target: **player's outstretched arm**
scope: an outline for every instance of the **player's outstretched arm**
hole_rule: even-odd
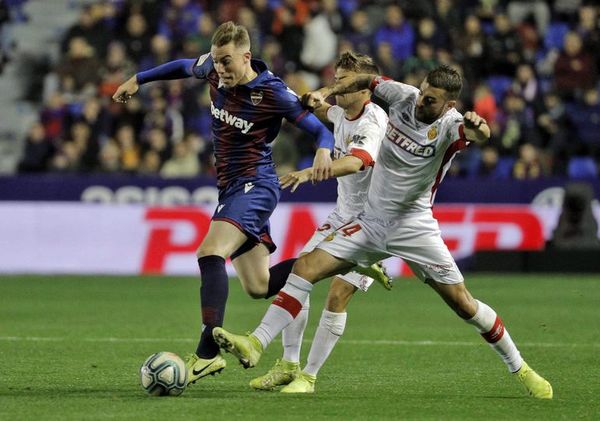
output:
[[[332,168],[332,177],[340,177],[358,172],[363,166],[363,162],[359,157],[348,155],[333,161],[331,168]],[[309,167],[305,169],[291,172],[280,177],[279,180],[283,189],[291,186],[291,192],[295,192],[298,186],[309,181],[311,181],[313,168]]]
[[[463,118],[464,122],[464,133],[467,140],[472,141],[478,143],[483,143],[489,140],[491,133],[490,128],[485,120],[474,111],[469,111],[464,114]]]
[[[346,77],[338,81],[333,85],[329,87],[323,87],[318,90],[309,92],[302,96],[302,101],[303,105],[310,108],[317,109],[325,104],[326,98],[330,96],[335,95],[356,92],[364,89],[368,89],[376,76],[372,74],[358,74]]]
[[[125,103],[139,90],[139,86],[152,81],[163,80],[170,80],[186,78],[192,76],[192,69],[195,63],[195,59],[181,59],[162,64],[149,70],[138,73],[119,86],[112,97],[113,101]]]

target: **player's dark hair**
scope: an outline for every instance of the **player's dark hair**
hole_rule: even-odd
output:
[[[223,46],[231,42],[233,42],[236,47],[246,47],[250,50],[250,38],[247,29],[241,25],[237,25],[231,21],[227,21],[219,26],[214,33],[212,37],[211,44],[217,47]]]
[[[456,69],[446,65],[442,65],[428,72],[426,80],[428,84],[436,88],[443,89],[447,94],[447,99],[452,100],[457,99],[462,88],[462,78]]]
[[[335,69],[341,68],[345,70],[357,73],[363,73],[380,75],[379,67],[375,64],[374,60],[370,56],[349,51],[346,52],[342,53],[335,64]]]

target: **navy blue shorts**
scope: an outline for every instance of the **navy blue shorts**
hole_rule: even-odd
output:
[[[251,249],[259,243],[264,243],[271,254],[276,250],[276,246],[271,238],[270,233],[269,219],[279,201],[281,190],[278,180],[264,180],[241,181],[233,183],[219,191],[219,203],[211,220],[228,222],[234,225],[248,237],[247,241],[230,256],[232,260]]]

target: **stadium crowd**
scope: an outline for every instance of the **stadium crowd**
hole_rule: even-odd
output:
[[[222,21],[233,20],[247,27],[251,35],[253,56],[261,59],[298,94],[332,83],[334,61],[339,53],[350,49],[373,56],[386,76],[417,86],[428,70],[442,63],[454,65],[466,78],[458,110],[472,109],[487,119],[492,129],[492,140],[484,149],[470,148],[456,159],[448,176],[528,179],[553,175],[574,177],[597,176],[600,163],[600,106],[598,70],[600,66],[600,7],[594,2],[579,0],[530,1],[482,0],[428,0],[414,1],[354,0],[94,0],[82,7],[78,21],[63,32],[60,57],[45,77],[38,121],[29,128],[18,172],[120,172],[136,174],[159,174],[166,177],[187,177],[214,172],[210,131],[212,117],[207,86],[192,78],[149,85],[125,105],[110,101],[115,89],[134,73],[174,59],[197,57],[209,51],[212,32]],[[285,124],[272,149],[280,173],[307,166],[312,162],[314,142],[290,124]]]

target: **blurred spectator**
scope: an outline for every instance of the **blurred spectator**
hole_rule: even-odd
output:
[[[522,48],[519,37],[507,16],[503,14],[496,14],[494,18],[494,29],[492,34],[487,38],[486,49],[486,66],[488,74],[498,74],[510,76],[514,75],[517,66],[522,60],[521,52]]]
[[[507,10],[509,18],[515,25],[519,24],[531,15],[534,17],[538,32],[543,35],[544,35],[549,24],[551,16],[549,5],[545,0],[523,0],[517,1],[513,0],[508,2]]]
[[[18,172],[22,173],[33,172],[42,172],[48,170],[48,162],[53,153],[54,149],[53,144],[46,138],[44,127],[40,122],[36,122],[29,128],[27,136],[25,140],[25,146],[22,158],[18,166]]]
[[[375,56],[375,61],[380,68],[382,74],[395,80],[400,79],[401,75],[401,65],[399,61],[395,59],[393,55],[393,51],[391,45],[387,42],[382,42],[378,45]]]
[[[598,8],[588,5],[579,9],[579,20],[575,30],[583,40],[584,50],[589,52],[594,55],[595,59],[596,70],[600,69],[600,29],[599,24]]]
[[[160,175],[169,178],[193,177],[199,174],[200,170],[199,162],[196,155],[187,142],[183,141],[175,144],[173,148],[173,156],[164,163],[160,171]]]
[[[383,26],[375,32],[374,41],[376,50],[382,42],[388,43],[392,49],[393,57],[397,60],[404,60],[413,54],[415,39],[415,33],[411,23],[405,19],[402,9],[397,5],[393,4],[386,7],[385,12],[385,21]]]
[[[498,152],[496,148],[490,145],[485,145],[481,150],[481,162],[478,171],[478,176],[483,177],[494,179],[499,178],[497,174],[497,170],[499,158]]]
[[[88,48],[91,48],[98,57],[103,57],[106,53],[106,49],[112,37],[112,31],[103,25],[102,19],[104,12],[102,5],[98,3],[84,7],[80,13],[78,22],[69,28],[66,33],[61,44],[61,49],[63,53],[70,54],[72,41],[76,38],[83,38],[88,46]]]
[[[529,106],[535,106],[539,105],[540,97],[540,87],[533,68],[529,63],[520,63],[516,69],[514,81],[511,88],[514,93],[522,97]]]
[[[500,145],[502,154],[509,154],[516,155],[520,145],[527,142],[537,145],[541,144],[535,123],[535,115],[532,110],[527,108],[524,100],[520,96],[510,93],[504,99],[502,112],[498,116]]]
[[[261,33],[266,35],[271,33],[274,18],[274,14],[269,4],[269,0],[251,0],[251,4],[250,6],[253,11],[255,15],[257,20],[257,24]]]
[[[517,179],[534,179],[542,176],[543,172],[538,149],[533,145],[529,143],[525,143],[519,147],[519,155],[513,167],[513,176]]]
[[[493,133],[497,127],[496,122],[497,106],[495,98],[488,86],[485,84],[481,84],[476,88],[474,93],[473,110],[474,111],[486,120],[489,126],[492,130]]]
[[[136,63],[140,61],[148,51],[150,47],[151,32],[149,31],[148,24],[145,17],[139,13],[131,14],[126,22],[123,32],[119,37],[125,46],[128,56]]]
[[[597,88],[592,88],[585,91],[582,99],[572,104],[567,107],[567,112],[572,131],[572,136],[576,142],[582,146],[575,152],[581,155],[592,154],[600,159],[600,96]]]
[[[116,142],[120,151],[120,168],[125,171],[136,172],[140,164],[140,149],[136,142],[134,128],[130,125],[122,125],[117,129],[116,136]]]
[[[568,143],[569,135],[567,128],[567,120],[566,109],[559,95],[554,92],[549,92],[543,96],[542,106],[537,117],[537,123],[542,139],[545,139],[545,147],[552,157],[552,170],[554,175],[562,175],[566,174],[567,164],[571,147]]]
[[[425,17],[418,22],[417,31],[417,40],[431,46],[435,51],[440,49],[449,50],[451,46],[448,33],[443,28],[439,26],[433,18],[429,17]]]
[[[114,41],[109,45],[106,58],[98,71],[100,81],[98,89],[98,94],[103,97],[110,98],[119,85],[125,81],[131,74],[135,72],[135,65],[131,62],[127,56],[125,48],[122,43]]]
[[[328,19],[325,13],[319,13],[311,18],[304,27],[304,40],[300,57],[301,63],[308,69],[318,73],[326,66],[331,64],[335,59],[337,51],[337,38],[331,27]]]
[[[344,39],[349,41],[353,45],[351,49],[357,52],[368,55],[372,55],[373,33],[373,29],[369,21],[369,17],[366,11],[358,9],[352,12],[350,19],[350,27],[348,31],[344,33]]]
[[[197,31],[187,37],[186,43],[192,43],[198,55],[204,54],[210,51],[211,45],[211,41],[212,35],[216,27],[215,23],[212,17],[208,14],[203,14],[200,18],[198,22],[198,26]]]
[[[111,139],[105,143],[102,147],[100,151],[99,158],[99,163],[98,170],[101,172],[105,172],[112,173],[121,171],[121,152],[119,147],[114,140]]]
[[[164,7],[162,15],[158,25],[159,34],[163,35],[172,41],[175,48],[179,48],[183,45],[183,41],[189,36],[193,34],[197,29],[199,19],[202,14],[202,9],[199,4],[190,0],[169,0]]]
[[[145,55],[140,62],[138,71],[146,70],[169,61],[172,60],[171,43],[169,39],[163,35],[154,35],[151,40],[151,45],[150,52]]]
[[[416,48],[416,55],[405,60],[402,69],[402,74],[405,75],[411,73],[415,75],[416,79],[424,79],[429,71],[438,66],[439,64],[435,56],[434,50],[431,45],[424,42],[418,42]]]
[[[93,91],[98,83],[99,79],[98,70],[100,66],[101,62],[96,56],[93,49],[84,37],[74,37],[70,39],[68,50],[62,62],[58,65],[57,72],[60,78],[62,88],[72,87],[72,92],[75,94],[82,92],[86,88]]]
[[[485,64],[485,35],[481,26],[480,19],[474,15],[468,15],[465,20],[463,30],[455,34],[454,44],[461,47],[453,52],[456,59],[463,67],[465,72],[465,78],[478,80],[482,75]]]
[[[284,0],[280,6],[275,9],[275,16],[272,27],[272,32],[277,38],[282,46],[282,52],[286,62],[286,67],[292,71],[296,69],[299,62],[304,38],[304,31],[303,27],[309,18],[310,13],[308,5],[303,0]]]
[[[139,168],[137,173],[143,175],[155,175],[161,173],[162,161],[159,153],[154,150],[147,150],[143,155]],[[166,174],[160,174],[164,176]]]
[[[581,38],[576,32],[569,32],[565,37],[564,48],[558,57],[554,66],[555,80],[555,88],[561,95],[567,98],[571,98],[575,95],[580,94],[581,90],[593,87],[597,81],[597,75],[595,66],[592,56],[587,52],[583,50],[583,46]]]
[[[45,135],[52,143],[57,143],[65,130],[65,123],[68,113],[67,107],[64,100],[63,95],[59,92],[55,92],[43,107],[40,113],[40,120],[44,130]]]

